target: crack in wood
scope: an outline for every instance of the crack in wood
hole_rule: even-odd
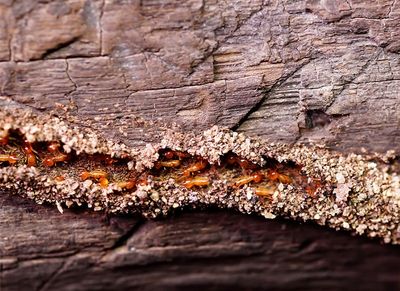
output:
[[[64,42],[58,43],[57,44],[57,45],[44,51],[41,56],[37,59],[30,59],[30,61],[40,60],[49,59],[51,58],[51,55],[64,49],[64,48],[68,48],[71,45],[80,40],[81,36],[76,36]]]
[[[127,231],[117,239],[111,247],[105,251],[111,251],[111,252],[126,245],[129,240],[130,239],[138,232],[140,228],[141,228],[146,224],[146,220],[142,218],[143,219],[140,219]]]
[[[354,83],[352,82],[355,80],[363,74],[374,60],[375,62],[383,52],[383,49],[378,47],[376,51],[372,56],[372,57],[365,62],[359,71],[343,84],[342,84],[340,89],[336,92],[333,93],[335,93],[327,104],[324,105],[324,111],[327,112],[334,104],[340,94],[350,87],[350,85]]]
[[[235,131],[238,130],[240,131],[240,127],[247,121],[251,115],[259,110],[263,105],[268,98],[272,93],[289,79],[297,73],[305,66],[311,62],[314,58],[309,58],[302,62],[298,67],[294,69],[289,73],[278,79],[272,86],[268,88],[262,90],[264,91],[260,100],[238,121],[236,125],[231,128],[231,129]]]

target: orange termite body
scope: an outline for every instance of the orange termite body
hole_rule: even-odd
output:
[[[169,161],[157,161],[155,164],[155,168],[158,169],[163,168],[161,167],[172,168],[179,167],[181,163],[180,160],[171,160]]]
[[[98,180],[101,187],[105,188],[108,186],[109,182],[107,178],[108,176],[108,174],[104,171],[100,169],[97,169],[89,172],[87,171],[83,171],[80,175],[81,180],[83,180],[83,181],[88,179],[91,178]]]
[[[183,186],[189,189],[190,189],[195,186],[201,187],[205,187],[209,185],[210,183],[210,181],[208,177],[204,177],[198,176],[199,177],[195,177],[188,179],[182,183]]]
[[[117,160],[110,157],[111,156],[107,156],[104,158],[104,162],[108,165],[111,165],[117,162]]]
[[[42,163],[46,166],[48,167],[52,167],[53,166],[57,163],[62,162],[66,162],[68,159],[69,158],[67,154],[61,153],[60,152],[57,156],[49,157],[45,158]]]
[[[148,185],[148,175],[149,174],[145,173],[140,177],[139,177],[137,181],[138,181],[137,184],[143,186]]]
[[[255,170],[259,168],[260,167],[256,164],[244,158],[242,158],[234,154],[230,154],[227,159],[227,163],[230,165],[236,165],[240,166],[244,171],[252,170]]]
[[[19,159],[14,155],[2,154],[0,154],[0,162],[7,162],[11,165],[15,164]]]
[[[121,181],[123,182],[118,182],[116,185],[121,188],[123,189],[127,189],[128,190],[132,189],[136,186],[136,182],[134,181]]]
[[[186,169],[183,172],[183,176],[188,177],[190,177],[192,173],[200,171],[204,169],[208,166],[208,162],[205,160],[201,158],[196,162],[196,163],[190,166]]]
[[[163,154],[164,157],[168,160],[170,160],[174,158],[175,154],[172,150],[166,150]]]
[[[48,152],[52,153],[53,155],[54,156],[46,157],[44,158],[42,162],[44,166],[50,167],[54,166],[56,163],[65,162],[69,159],[69,156],[67,154],[63,153],[60,152],[60,149],[61,145],[59,142],[55,141],[54,141],[50,143],[47,148]]]
[[[161,155],[164,159],[168,160],[172,160],[172,159],[177,157],[177,158],[181,160],[182,159],[190,157],[190,154],[180,151],[176,151],[169,149],[164,149],[163,151],[162,149]]]
[[[50,153],[58,153],[59,151],[60,146],[61,146],[59,142],[54,141],[50,143],[47,148]]]
[[[278,181],[284,184],[288,184],[292,183],[292,179],[287,175],[281,174],[274,170],[269,170],[267,173],[267,178],[272,181]]]
[[[83,180],[87,180],[89,178],[99,179],[102,178],[107,178],[108,176],[108,174],[104,171],[100,169],[97,169],[89,172],[87,171],[83,171],[80,176],[81,179]]]
[[[103,177],[99,179],[99,183],[102,188],[106,188],[109,184],[109,182],[107,178]]]
[[[96,161],[102,162],[103,163],[107,165],[112,165],[116,163],[117,161],[117,159],[115,159],[108,155],[104,154],[98,154],[92,157]]]
[[[27,159],[27,165],[30,166],[35,166],[36,164],[36,157],[33,151],[32,144],[29,142],[25,140],[24,143],[24,149]]]
[[[274,187],[258,187],[253,190],[255,190],[255,194],[259,196],[264,196],[271,197],[275,191],[276,188]]]
[[[238,177],[240,178],[236,179],[233,186],[235,187],[239,187],[252,182],[256,183],[260,183],[264,178],[264,175],[260,173],[254,173],[256,174],[246,176]]]

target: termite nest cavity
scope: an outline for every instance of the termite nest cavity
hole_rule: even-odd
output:
[[[202,191],[211,187],[214,181],[224,181],[229,189],[234,190],[246,187],[252,188],[255,194],[269,200],[280,184],[289,185],[299,188],[309,196],[314,196],[318,189],[324,185],[324,181],[306,176],[301,170],[301,166],[294,163],[281,163],[273,159],[265,157],[265,166],[261,166],[232,152],[223,155],[218,164],[212,164],[203,157],[167,148],[158,150],[159,157],[152,168],[140,172],[129,169],[128,164],[132,160],[129,156],[117,158],[104,154],[87,154],[83,153],[78,155],[73,150],[68,153],[64,151],[63,144],[59,141],[39,142],[29,143],[20,131],[14,131],[0,132],[0,167],[15,167],[25,165],[29,167],[35,167],[52,179],[56,183],[63,183],[67,177],[77,181],[89,183],[96,183],[103,188],[112,187],[118,191],[135,191],[139,185],[147,185],[149,178],[155,181],[163,182],[172,179],[179,185],[190,190]]]

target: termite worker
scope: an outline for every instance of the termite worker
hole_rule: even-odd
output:
[[[189,177],[193,174],[192,173],[200,171],[204,169],[208,166],[208,162],[205,159],[199,158],[198,161],[187,168],[183,171],[183,176],[188,177]]]
[[[165,159],[170,160],[174,158],[175,156],[175,155],[174,151],[170,150],[165,150],[162,154],[162,155]]]
[[[229,165],[237,165],[244,171],[255,170],[259,168],[260,167],[256,164],[244,158],[242,158],[238,156],[235,154],[232,153],[228,155],[227,160],[226,160]]]
[[[111,156],[103,154],[100,154],[93,156],[93,158],[96,162],[97,161],[104,163],[106,165],[112,165],[119,161],[118,160],[111,157]]]
[[[288,175],[282,174],[274,170],[268,170],[266,174],[267,178],[272,181],[279,181],[279,182],[284,184],[288,184],[292,183],[292,180]]]
[[[27,165],[30,166],[35,166],[36,164],[36,157],[33,150],[32,144],[26,140],[24,142],[24,148],[23,146],[26,155],[27,161]]]
[[[45,158],[42,163],[46,166],[48,167],[52,167],[53,166],[57,163],[62,162],[66,162],[68,159],[69,158],[67,154],[62,153],[58,153],[56,156],[50,157]]]
[[[190,189],[195,186],[201,187],[205,187],[209,185],[210,183],[210,181],[208,177],[197,176],[199,177],[195,177],[188,179],[182,183],[183,186],[189,189]]]
[[[180,160],[171,160],[169,161],[157,161],[155,164],[155,168],[158,169],[163,168],[161,167],[172,168],[179,167],[181,163]]]
[[[109,183],[108,178],[108,174],[104,171],[100,169],[97,169],[89,172],[87,171],[83,171],[80,175],[81,180],[85,181],[86,180],[90,178],[92,178],[98,180],[101,187],[102,186],[104,188],[108,186]]]
[[[51,141],[47,148],[50,153],[58,153],[59,151],[60,146],[61,146],[59,142],[55,141],[52,142]]]
[[[54,166],[57,163],[64,162],[68,161],[69,157],[67,154],[60,152],[60,148],[61,146],[59,142],[55,141],[52,141],[47,147],[48,152],[49,152],[54,155],[53,156],[49,156],[44,158],[42,162],[44,166],[50,167]]]
[[[254,189],[256,195],[261,196],[267,196],[265,197],[271,198],[276,189],[275,187],[258,187]]]
[[[126,189],[128,190],[132,189],[136,186],[136,182],[131,180],[129,181],[123,181],[116,183],[117,186],[122,189]]]
[[[246,184],[248,184],[252,182],[256,183],[260,183],[264,179],[264,175],[260,173],[256,173],[252,175],[250,175],[242,176],[236,179],[233,185],[233,186],[237,188],[242,186]]]
[[[18,162],[19,159],[15,156],[17,155],[1,154],[0,155],[0,162],[7,162],[11,165],[12,165]]]
[[[190,154],[180,151],[176,151],[169,149],[164,149],[160,151],[160,153],[161,157],[167,160],[172,160],[173,158],[184,159],[190,157]]]

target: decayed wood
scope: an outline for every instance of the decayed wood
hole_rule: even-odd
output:
[[[342,0],[326,1],[204,1],[200,0],[182,1],[6,1],[0,1],[0,93],[24,105],[46,111],[55,107],[57,103],[74,104],[74,113],[83,121],[91,118],[110,136],[132,145],[141,145],[152,141],[154,127],[144,131],[128,127],[123,133],[115,131],[113,126],[120,118],[129,119],[136,114],[150,120],[175,121],[191,129],[200,130],[216,124],[274,141],[293,143],[323,143],[332,148],[346,152],[399,150],[400,2],[395,0],[369,1]],[[227,288],[241,287],[302,288],[307,287],[335,289],[356,285],[363,289],[400,288],[399,249],[310,226],[266,221],[225,212],[189,213],[160,221],[144,222],[135,218],[105,217],[82,211],[59,214],[56,209],[35,205],[2,192],[0,196],[0,242],[1,288],[13,290],[30,289],[100,289],[108,284],[114,289],[126,287],[158,288],[214,285]]]

